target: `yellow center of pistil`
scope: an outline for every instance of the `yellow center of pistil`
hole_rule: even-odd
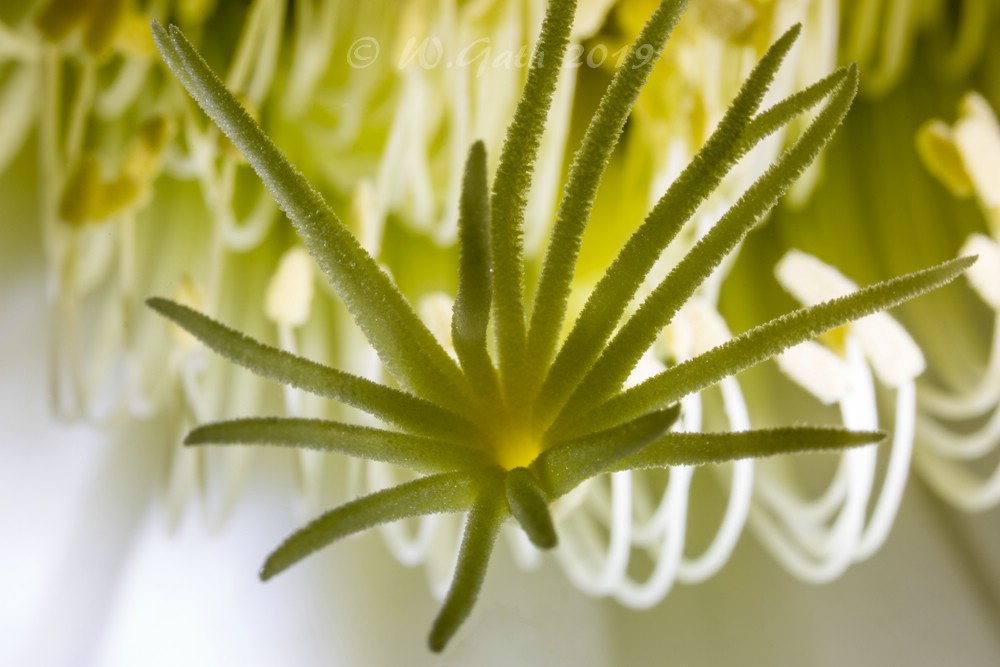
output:
[[[518,467],[526,467],[542,452],[541,438],[528,427],[518,426],[510,428],[499,435],[496,441],[496,458],[498,463],[508,470]]]

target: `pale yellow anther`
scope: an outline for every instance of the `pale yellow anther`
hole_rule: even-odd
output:
[[[128,0],[89,0],[94,4],[83,33],[83,45],[88,52],[95,56],[101,56],[107,53],[115,43],[120,30],[125,24],[125,19],[128,13]]]
[[[41,34],[48,40],[54,42],[61,41],[90,15],[99,0],[49,0],[35,16],[35,24]]]
[[[959,252],[960,256],[977,255],[978,259],[972,266],[967,269],[965,275],[970,284],[983,300],[995,310],[1000,312],[1000,244],[986,236],[982,234],[973,234],[966,241]]]
[[[82,43],[85,50],[96,58],[106,54],[116,42],[130,12],[130,0],[51,0],[35,15],[35,24],[43,36],[50,41],[57,42],[64,39],[77,28],[82,28]]]
[[[99,208],[103,188],[100,163],[94,155],[86,154],[74,166],[64,185],[59,204],[59,215],[62,220],[76,226],[80,226],[95,219]]]
[[[203,23],[213,14],[218,3],[218,0],[175,0],[175,5],[179,20],[183,26],[200,25]]]
[[[955,142],[961,153],[965,168],[970,177],[977,196],[993,223],[997,222],[1000,215],[1000,124],[994,111],[986,100],[980,95],[971,91],[963,99],[960,106],[960,117],[953,128]]]
[[[139,181],[127,175],[123,175],[114,180],[100,185],[97,196],[92,212],[94,221],[105,220],[130,207],[139,199],[143,191],[143,185]]]
[[[136,11],[130,6],[124,17],[118,33],[118,45],[122,52],[132,56],[152,57],[156,53],[155,44],[152,38],[149,19],[144,15]]]
[[[130,145],[123,164],[122,173],[138,181],[152,180],[158,174],[163,152],[171,135],[171,125],[166,117],[156,116],[144,122]]]
[[[951,127],[942,121],[936,119],[924,123],[919,129],[916,136],[916,149],[926,168],[957,198],[965,198],[973,194],[972,180],[965,168],[963,158],[955,141]]]
[[[149,120],[144,123],[131,143],[118,175],[109,181],[102,178],[100,163],[94,155],[88,153],[75,165],[68,178],[60,202],[60,218],[77,226],[87,222],[99,222],[134,207],[143,201],[159,171],[160,157],[169,137],[169,125],[165,119],[158,117]]]
[[[265,314],[271,321],[280,326],[297,327],[306,323],[309,317],[314,290],[313,260],[306,250],[296,245],[284,254],[267,287],[265,298]]]
[[[179,285],[172,295],[173,301],[197,311],[203,311],[204,305],[203,293],[189,276],[185,275],[180,278]],[[198,346],[198,340],[185,330],[171,321],[168,325],[169,332],[172,340],[177,347],[186,352],[193,350]]]
[[[968,92],[959,104],[959,117],[952,128],[938,120],[929,121],[917,132],[917,148],[928,170],[944,184],[955,196],[964,197],[975,194],[995,237],[1000,237],[1000,141],[1000,123],[995,112],[985,98],[974,92]]]

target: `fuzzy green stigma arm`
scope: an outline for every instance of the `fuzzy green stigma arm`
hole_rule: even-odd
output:
[[[450,357],[388,275],[244,109],[175,26],[152,25],[156,45],[171,71],[250,163],[295,228],[400,388],[387,387],[259,343],[186,307],[154,298],[149,305],[222,355],[260,375],[351,405],[386,423],[384,429],[328,421],[285,418],[251,418],[201,426],[191,433],[186,444],[264,444],[325,450],[402,466],[423,476],[335,508],[292,535],[268,559],[260,575],[266,579],[342,537],[399,519],[445,512],[469,512],[454,577],[429,639],[431,650],[442,651],[472,610],[485,577],[496,536],[511,516],[539,549],[558,548],[558,527],[550,504],[594,476],[621,470],[700,464],[813,450],[843,449],[880,442],[885,433],[822,427],[800,427],[732,433],[676,433],[680,399],[833,328],[920,295],[956,278],[973,260],[962,259],[871,286],[844,297],[816,304],[764,324],[627,390],[622,384],[647,348],[704,281],[778,201],[831,138],[851,104],[859,82],[856,67],[845,68],[761,112],[758,107],[800,30],[792,27],[761,59],[709,141],[656,205],[600,281],[565,341],[558,343],[580,243],[605,166],[655,59],[635,57],[619,68],[576,155],[549,244],[534,305],[524,303],[525,260],[522,245],[524,212],[540,141],[570,35],[575,1],[550,2],[525,86],[491,185],[484,146],[477,141],[470,150],[460,201],[460,273],[450,332],[457,359]],[[812,122],[628,318],[625,308],[673,237],[747,150],[811,108],[826,103]],[[665,0],[653,14],[631,52],[661,51],[686,2]]]

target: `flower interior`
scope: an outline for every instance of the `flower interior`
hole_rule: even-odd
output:
[[[468,154],[460,202],[459,277],[450,330],[455,357],[449,355],[390,278],[322,198],[280,152],[177,28],[152,24],[156,45],[174,75],[246,158],[276,200],[378,354],[394,384],[390,387],[322,365],[251,339],[181,304],[154,297],[148,304],[220,354],[262,376],[353,406],[379,419],[384,429],[332,421],[275,417],[239,419],[197,427],[185,444],[263,444],[331,451],[406,467],[422,476],[334,508],[291,535],[267,559],[260,574],[266,580],[335,540],[402,518],[445,512],[468,512],[452,584],[429,634],[430,649],[440,652],[468,616],[479,594],[498,532],[511,516],[537,547],[551,550],[559,542],[550,504],[591,477],[618,470],[704,464],[809,450],[831,450],[879,442],[885,434],[808,425],[730,433],[677,432],[671,428],[680,414],[679,400],[798,344],[858,318],[895,305],[951,281],[974,261],[967,257],[889,280],[766,322],[697,357],[675,365],[637,385],[625,389],[626,380],[645,351],[699,286],[770,210],[829,141],[849,109],[858,87],[857,67],[850,65],[761,111],[762,98],[801,30],[796,25],[775,42],[754,68],[708,141],[647,215],[592,292],[577,319],[568,323],[567,307],[579,248],[599,183],[638,94],[664,46],[686,3],[682,0],[661,1],[614,76],[576,152],[549,239],[533,300],[527,304],[522,231],[525,205],[546,116],[569,41],[576,2],[554,0],[548,6],[527,79],[491,183],[483,143],[474,143]],[[738,160],[766,137],[817,106],[814,119],[652,291],[639,292],[656,260]]]

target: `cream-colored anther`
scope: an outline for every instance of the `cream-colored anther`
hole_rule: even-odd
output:
[[[809,341],[785,350],[776,359],[779,369],[788,377],[823,403],[829,405],[841,401],[846,395],[849,384],[847,364],[842,358],[817,342]]]
[[[1000,124],[994,111],[986,100],[974,91],[966,94],[960,105],[960,116],[953,129],[956,145],[961,153],[965,168],[969,175],[978,198],[990,218],[994,233],[1000,236],[1000,162]]]
[[[852,333],[857,337],[874,372],[886,386],[897,387],[921,374],[925,368],[925,362],[922,352],[906,331],[886,313],[879,312],[858,320],[849,326]],[[790,250],[778,263],[775,270],[776,276],[782,287],[806,306],[811,306],[858,291],[858,286],[835,269],[816,258],[796,250]]]
[[[982,234],[972,234],[966,241],[959,252],[960,256],[978,255],[977,261],[966,271],[965,275],[972,287],[987,304],[996,311],[1000,311],[1000,244],[986,236]]]
[[[961,152],[956,144],[952,128],[942,121],[935,119],[926,122],[918,130],[915,143],[919,155],[926,168],[957,198],[966,198],[973,194],[973,182],[965,167]]]
[[[313,260],[306,250],[299,246],[294,246],[283,255],[267,287],[265,297],[265,315],[276,325],[295,328],[305,324],[309,318],[314,290]]]
[[[103,187],[101,175],[101,165],[95,155],[87,153],[74,166],[64,184],[59,203],[59,215],[62,220],[76,226],[80,226],[93,220],[100,205]]]
[[[448,295],[443,292],[433,292],[420,299],[417,308],[418,315],[434,336],[449,354],[455,356],[451,338],[452,313],[455,301]]]

